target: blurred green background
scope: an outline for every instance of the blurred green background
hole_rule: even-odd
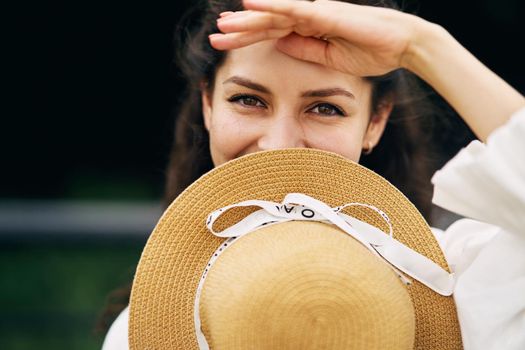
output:
[[[3,243],[0,258],[0,272],[3,278],[0,306],[2,313],[0,324],[0,337],[3,349],[100,349],[103,334],[95,332],[94,323],[106,301],[108,292],[120,285],[129,282],[133,275],[133,267],[140,255],[142,241],[115,242],[111,244],[96,242],[62,242],[50,241],[37,244],[33,242]]]
[[[108,303],[110,292],[130,282],[144,244],[162,211],[161,202],[164,184],[164,172],[172,139],[173,108],[181,89],[176,67],[172,65],[173,29],[186,7],[195,1],[184,1],[137,3],[109,1],[39,2],[10,3],[6,8],[8,30],[4,31],[2,79],[7,91],[1,104],[0,171],[0,350],[50,349],[100,349],[105,331],[95,332],[97,321]],[[525,92],[525,59],[522,48],[525,37],[522,21],[525,11],[523,2],[518,0],[421,1],[404,1],[405,6],[425,18],[441,24],[487,65],[521,91]],[[450,147],[449,154],[457,151],[458,143]]]

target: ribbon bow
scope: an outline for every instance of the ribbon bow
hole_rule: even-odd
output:
[[[350,203],[332,209],[325,203],[307,195],[298,193],[291,193],[286,196],[282,203],[258,200],[250,200],[227,206],[212,212],[208,217],[206,224],[211,233],[219,237],[236,239],[263,226],[295,220],[318,221],[333,224],[358,241],[365,247],[388,263],[406,284],[409,281],[399,270],[417,280],[441,295],[448,296],[452,294],[454,286],[454,275],[448,272],[431,260],[408,247],[394,238],[392,226],[388,215],[374,206],[362,203]],[[375,211],[384,219],[390,229],[388,234],[369,224],[341,212],[345,208],[351,206],[363,206]],[[216,232],[213,228],[215,221],[230,208],[256,206],[262,209],[249,215],[244,219],[220,232]]]

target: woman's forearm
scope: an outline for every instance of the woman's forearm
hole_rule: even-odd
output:
[[[525,98],[517,91],[485,66],[453,38],[446,30],[439,26],[422,20],[415,20],[419,23],[415,26],[417,33],[413,45],[408,49],[408,53],[402,63],[404,67],[412,71],[428,83],[447,100],[450,105],[458,112],[477,136],[484,142],[493,130],[505,123],[512,113],[525,105]]]

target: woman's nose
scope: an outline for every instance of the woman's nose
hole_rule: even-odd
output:
[[[258,140],[258,146],[260,150],[269,150],[289,148],[301,148],[306,147],[305,133],[303,127],[298,119],[292,116],[275,116],[277,117],[272,117],[265,127]]]

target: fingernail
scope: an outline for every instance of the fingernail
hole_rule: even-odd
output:
[[[230,15],[234,13],[233,11],[224,11],[226,12],[222,12],[218,15],[221,17],[224,17]]]

